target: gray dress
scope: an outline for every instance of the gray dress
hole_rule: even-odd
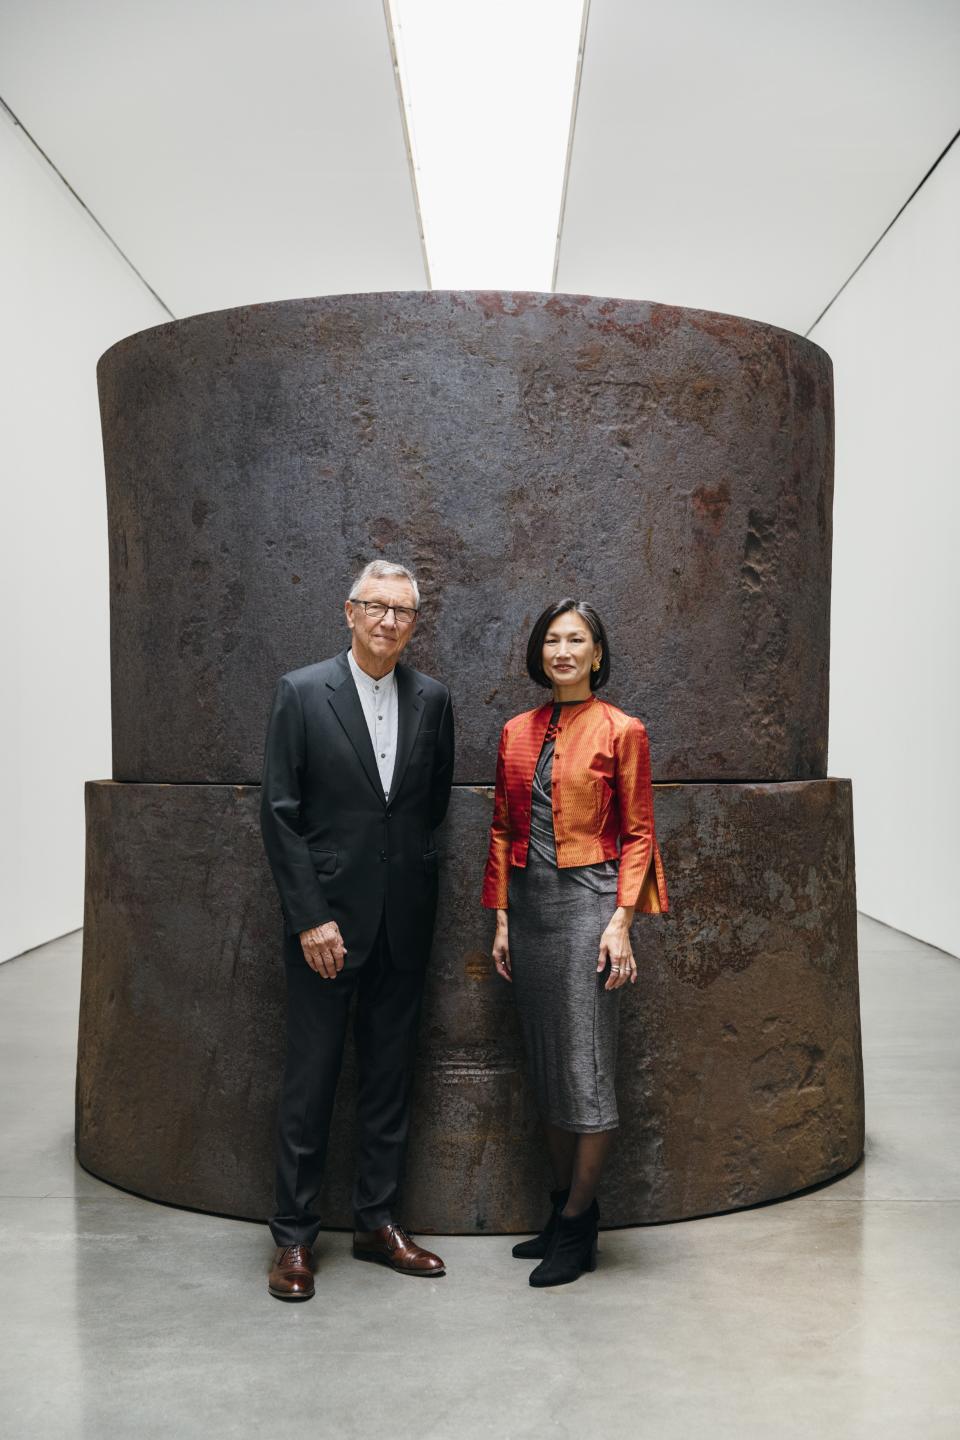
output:
[[[511,867],[508,899],[509,943],[515,999],[523,1035],[528,1071],[543,1119],[558,1128],[578,1132],[596,1132],[618,1127],[618,1116],[614,1086],[618,1030],[619,990],[604,990],[610,971],[596,972],[600,938],[617,906],[618,860],[561,869],[557,866],[551,792],[554,741],[545,740],[533,781],[528,858],[526,867]]]

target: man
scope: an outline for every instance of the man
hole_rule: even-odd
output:
[[[353,1197],[355,1258],[380,1262],[405,1275],[443,1275],[443,1261],[414,1243],[394,1217],[408,1128],[413,1060],[425,968],[431,945],[437,897],[437,856],[433,832],[447,811],[453,771],[453,719],[448,689],[398,660],[415,630],[420,603],[416,579],[405,566],[374,560],[358,577],[345,604],[351,647],[333,658],[285,674],[278,683],[266,741],[260,824],[285,919],[284,957],[287,982],[287,1055],[278,1120],[276,1211],[269,1224],[277,1249],[267,1288],[279,1300],[306,1300],[314,1294],[313,1245],[322,1222],[313,1205],[320,1186],[350,1001],[356,993],[358,1166]]]

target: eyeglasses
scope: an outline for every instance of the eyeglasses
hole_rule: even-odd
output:
[[[387,605],[381,602],[361,600],[351,600],[351,604],[363,606],[369,620],[376,622],[384,618],[388,611],[393,610],[397,625],[402,628],[412,624],[419,612],[415,608],[393,605]]]

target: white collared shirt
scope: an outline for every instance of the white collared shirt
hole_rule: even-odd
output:
[[[376,681],[357,664],[351,648],[348,652],[348,659],[373,746],[385,799],[388,799],[395,765],[398,730],[398,704],[395,668]]]

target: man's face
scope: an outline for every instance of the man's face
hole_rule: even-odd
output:
[[[393,608],[388,609],[380,616],[370,615],[361,601],[414,611],[416,603],[412,586],[404,577],[371,578],[364,582],[356,601],[345,601],[345,611],[348,625],[352,633],[352,642],[355,658],[362,668],[372,673],[386,673],[393,665],[411,638],[416,624],[415,616],[407,624],[398,619]]]

